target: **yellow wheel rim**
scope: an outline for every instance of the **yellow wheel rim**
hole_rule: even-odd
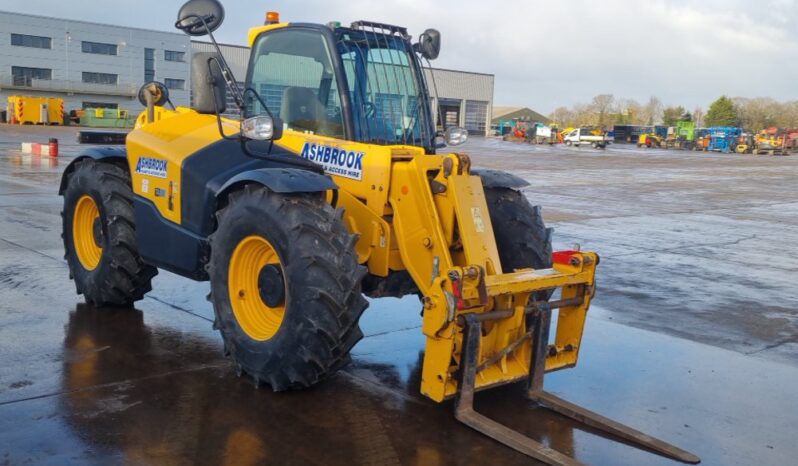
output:
[[[80,263],[85,269],[90,271],[95,269],[99,264],[102,254],[102,248],[97,243],[95,236],[95,223],[100,216],[99,210],[96,203],[90,195],[83,195],[78,201],[76,205],[73,217],[72,234],[75,250]]]
[[[266,341],[275,335],[283,321],[285,313],[285,299],[275,307],[270,307],[263,301],[259,284],[259,277],[262,270],[269,264],[282,265],[273,246],[264,238],[253,235],[245,238],[237,245],[231,257],[228,273],[228,286],[232,310],[239,325],[246,334],[251,338],[258,341]]]

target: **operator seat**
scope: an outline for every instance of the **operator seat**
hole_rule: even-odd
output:
[[[288,87],[283,92],[281,104],[280,117],[289,129],[301,131],[310,131],[324,134],[324,130],[326,121],[326,110],[311,89],[302,87]]]

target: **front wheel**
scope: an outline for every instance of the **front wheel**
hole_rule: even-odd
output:
[[[361,282],[366,269],[359,265],[354,248],[356,238],[347,231],[340,215],[317,194],[278,194],[258,185],[248,185],[229,195],[227,205],[217,212],[218,229],[211,237],[211,258],[209,268],[212,301],[216,317],[215,325],[221,332],[226,350],[234,359],[238,370],[251,376],[257,385],[268,383],[275,391],[309,387],[350,362],[349,350],[363,337],[357,322],[368,304],[361,292]]]

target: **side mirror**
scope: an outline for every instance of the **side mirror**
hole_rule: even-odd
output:
[[[153,123],[155,114],[154,109],[155,106],[162,106],[168,102],[169,102],[169,95],[168,88],[162,83],[156,81],[152,81],[144,84],[139,90],[138,95],[139,102],[147,109],[147,123]]]
[[[282,137],[283,127],[283,121],[279,118],[273,118],[267,115],[261,115],[248,118],[241,122],[241,136],[247,139],[261,141],[273,141],[278,140]]]
[[[225,13],[223,6],[218,0],[189,0],[179,10],[177,22],[175,24],[176,28],[191,36],[201,36],[212,33],[221,25],[224,19]]]
[[[162,83],[155,81],[151,81],[141,86],[138,93],[138,99],[142,106],[146,107],[150,104],[157,106],[164,106],[169,100],[169,92],[167,87]]]
[[[191,74],[193,101],[193,107],[198,113],[207,114],[224,113],[226,110],[226,85],[217,53],[200,52],[193,54],[191,68]]]
[[[414,47],[415,50],[428,60],[433,60],[437,58],[440,52],[441,38],[440,32],[435,29],[427,29],[420,37],[418,42]]]

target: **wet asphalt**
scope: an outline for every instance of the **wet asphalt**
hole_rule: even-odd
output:
[[[418,394],[423,344],[416,298],[373,300],[360,323],[366,336],[353,350],[354,363],[320,386],[302,392],[274,393],[237,377],[211,324],[212,309],[205,299],[209,286],[163,272],[153,281],[154,290],[133,309],[92,309],[76,295],[64,261],[57,189],[61,171],[79,151],[71,128],[19,128],[0,125],[0,465],[34,464],[251,465],[261,464],[430,465],[531,464],[531,460],[461,425],[454,419],[451,402],[437,405]],[[798,406],[793,396],[798,385],[798,304],[795,249],[798,237],[798,157],[762,157],[670,152],[615,144],[606,150],[541,147],[477,138],[463,147],[478,165],[510,170],[533,183],[524,191],[533,202],[543,205],[546,221],[555,228],[555,248],[578,244],[602,254],[597,297],[589,315],[578,368],[547,375],[546,386],[552,392],[698,454],[707,465],[789,465],[797,458]],[[581,461],[598,465],[664,465],[677,463],[616,441],[524,401],[521,386],[509,386],[476,395],[477,410]],[[42,141],[59,136],[63,155],[56,159],[21,155],[18,150],[20,141]]]

